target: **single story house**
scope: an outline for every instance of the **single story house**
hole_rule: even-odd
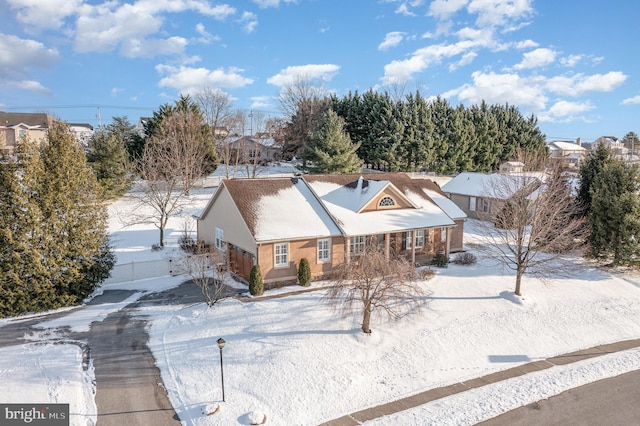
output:
[[[428,179],[412,179],[404,173],[386,174],[338,175],[308,175],[290,178],[224,179],[197,220],[198,240],[226,251],[230,269],[238,276],[248,279],[252,265],[260,265],[265,284],[296,281],[299,261],[307,257],[314,277],[326,275],[336,266],[349,261],[362,252],[366,244],[375,243],[389,256],[400,255],[416,263],[427,262],[438,252],[448,253],[462,250],[463,228],[466,215],[440,191],[439,187]]]
[[[494,216],[503,203],[519,191],[530,191],[529,197],[535,197],[543,179],[542,175],[533,173],[519,174],[489,174],[470,172],[463,172],[458,175],[442,186],[442,191],[470,218],[485,220]]]

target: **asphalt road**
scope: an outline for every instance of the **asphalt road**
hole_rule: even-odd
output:
[[[485,426],[527,426],[531,425],[542,426],[546,425],[581,426],[619,426],[640,425],[640,371],[634,371],[615,377],[602,380],[569,390],[551,398],[536,402],[504,414],[479,424]]]

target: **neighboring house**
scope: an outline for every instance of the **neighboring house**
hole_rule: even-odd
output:
[[[69,123],[69,126],[72,132],[74,132],[75,138],[86,150],[92,137],[94,133],[94,129],[93,126],[87,123]]]
[[[494,216],[499,208],[515,193],[523,190],[531,193],[529,197],[534,197],[541,181],[538,176],[531,174],[490,174],[463,172],[442,186],[442,191],[470,218],[485,220]]]
[[[327,275],[335,266],[349,261],[360,254],[367,243],[378,243],[388,256],[401,255],[414,262],[428,262],[439,250],[447,255],[451,252],[462,250],[463,223],[466,217],[439,189],[433,182],[425,179],[412,179],[405,173],[366,175],[309,175],[291,178],[237,179],[223,180],[198,219],[198,239],[227,252],[231,271],[247,280],[253,265],[259,264],[265,283],[292,282],[296,280],[298,264],[303,257],[308,259],[313,277]]]
[[[501,164],[500,164],[499,168],[499,172],[505,174],[516,173],[520,173],[524,172],[524,170],[525,164],[521,162],[517,161],[508,161]]]
[[[251,163],[263,164],[275,161],[280,161],[282,158],[282,147],[272,138],[256,137],[245,136],[241,137],[233,138],[221,142],[229,144],[230,162],[242,164],[246,163],[253,164]]]
[[[551,154],[551,160],[555,162],[561,162],[566,167],[572,169],[578,169],[583,158],[587,154],[587,150],[581,145],[579,137],[576,142],[566,141],[553,141],[547,144]]]
[[[16,146],[22,139],[27,138],[34,141],[41,141],[45,139],[49,126],[53,119],[44,113],[9,113],[0,111],[0,154],[12,154]]]
[[[16,146],[22,139],[27,138],[33,141],[38,142],[45,140],[49,128],[54,119],[44,113],[8,113],[0,111],[0,154],[12,154]],[[86,148],[89,140],[93,134],[93,128],[90,124],[82,123],[69,124],[69,127],[74,134],[76,140]]]
[[[625,154],[627,150],[624,145],[623,141],[613,136],[601,136],[595,140],[592,144],[592,150],[596,150],[598,146],[602,145],[610,149],[614,155],[621,155]]]

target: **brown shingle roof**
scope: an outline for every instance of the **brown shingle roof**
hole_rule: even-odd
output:
[[[50,118],[47,114],[43,113],[8,113],[0,110],[0,125],[5,126],[11,126],[23,123],[30,126],[40,126],[43,128],[48,128],[50,123]]]
[[[223,182],[237,206],[252,235],[256,235],[257,215],[259,206],[258,205],[260,198],[267,195],[273,195],[284,189],[292,187],[295,183],[294,179],[299,179],[298,178],[272,178],[250,179],[225,179]]]

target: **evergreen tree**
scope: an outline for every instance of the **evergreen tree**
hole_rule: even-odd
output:
[[[637,195],[640,188],[640,182],[637,166],[628,164],[621,160],[611,159],[604,163],[601,170],[595,177],[590,187],[590,195],[591,199],[588,217],[591,228],[590,243],[590,256],[597,259],[612,259],[613,265],[631,265],[637,263],[640,252],[640,200]]]
[[[21,171],[19,166],[11,160],[0,164],[0,277],[0,317],[7,316],[14,316],[24,312],[38,310],[38,294],[47,297],[56,297],[52,287],[48,281],[47,272],[40,261],[41,256],[38,247],[32,242],[32,237],[39,232],[39,211],[36,205],[29,201],[29,190],[23,184],[20,177]],[[25,145],[29,141],[25,141],[18,146],[17,151],[24,152]],[[20,155],[27,161],[26,155]]]
[[[348,134],[343,131],[344,120],[340,117],[332,110],[328,110],[320,119],[311,136],[310,144],[305,148],[304,155],[305,161],[312,163],[308,166],[310,173],[352,173],[360,170],[362,163],[356,153],[359,146],[352,144]]]
[[[119,138],[117,133],[110,132],[106,129],[101,129],[93,135],[88,144],[87,161],[93,170],[102,189],[104,197],[108,199],[114,198],[122,195],[127,192],[131,185],[132,180],[127,151],[123,140]]]
[[[578,192],[577,201],[581,208],[582,215],[587,216],[591,210],[592,196],[592,187],[595,181],[602,173],[605,166],[613,160],[613,155],[610,149],[605,144],[599,144],[596,149],[590,152],[582,163],[579,170],[580,186]]]
[[[27,140],[21,142],[16,151],[17,160],[0,165],[0,245],[0,273],[2,277],[0,296],[0,316],[15,315],[30,311],[42,311],[78,303],[91,293],[107,276],[113,264],[113,256],[109,247],[106,229],[106,213],[100,197],[100,190],[93,173],[86,163],[85,154],[66,124],[55,121],[49,128],[47,139],[40,144]]]
[[[249,291],[252,296],[261,296],[264,291],[264,284],[260,266],[257,264],[252,267],[250,272],[249,283]]]
[[[302,258],[299,265],[298,270],[298,283],[302,286],[309,286],[311,279],[311,273],[310,266],[309,262],[307,258]]]

